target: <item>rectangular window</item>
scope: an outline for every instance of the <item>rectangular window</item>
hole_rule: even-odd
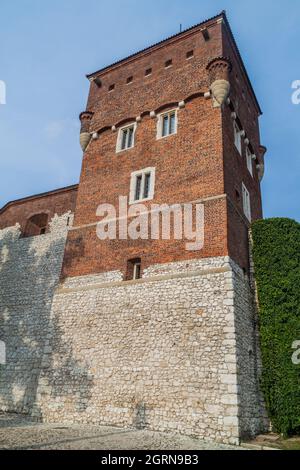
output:
[[[248,171],[250,172],[251,176],[253,176],[253,171],[252,156],[251,152],[249,148],[250,147],[246,147],[246,158]]]
[[[132,280],[136,280],[141,278],[141,258],[136,258],[127,261],[127,267],[126,278],[125,278],[127,281]]]
[[[242,154],[242,148],[241,135],[241,131],[236,121],[234,121],[234,142],[236,147],[240,154]]]
[[[138,261],[134,263],[133,270],[133,280],[136,280],[141,278],[141,262],[139,261],[138,263]]]
[[[245,183],[242,183],[242,187],[243,203],[243,207],[244,213],[250,223],[251,221],[251,209],[250,196],[249,192],[244,184]]]
[[[144,196],[143,194],[144,199],[148,198],[150,189],[151,178],[151,174],[150,173],[146,173],[148,174],[145,174],[144,189]]]
[[[162,114],[159,116],[158,123],[158,129],[157,138],[167,137],[167,136],[175,134],[177,131],[177,112],[178,111],[174,110],[167,113]]]
[[[137,175],[136,177],[135,194],[135,199],[136,201],[141,199],[141,195],[142,181],[143,178],[142,175]]]
[[[118,152],[129,149],[133,147],[134,147],[134,137],[136,126],[135,124],[128,126],[120,129],[119,132],[117,142],[117,152]]]
[[[172,66],[172,59],[170,59],[166,61],[165,64],[165,68],[168,68]]]
[[[149,200],[153,199],[154,194],[155,172],[155,168],[149,168],[134,172],[131,175],[130,190],[130,194],[129,203],[132,204],[137,202]]]

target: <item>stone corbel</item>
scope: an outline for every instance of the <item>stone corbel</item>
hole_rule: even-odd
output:
[[[227,58],[223,57],[219,57],[212,60],[206,67],[209,75],[210,89],[213,99],[213,107],[221,107],[226,101],[228,97],[230,91],[230,87],[229,76],[232,68],[231,63]]]
[[[80,139],[80,143],[83,153],[86,149],[92,137],[90,131],[89,133],[90,128],[90,124],[94,113],[87,111],[85,111],[80,114],[79,118],[81,122]]]

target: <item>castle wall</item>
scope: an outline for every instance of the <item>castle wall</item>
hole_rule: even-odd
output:
[[[101,423],[126,427],[143,427],[163,431],[171,430],[225,442],[238,443],[240,436],[261,429],[257,397],[254,393],[255,381],[254,359],[247,360],[247,378],[241,372],[244,351],[252,341],[248,318],[251,314],[251,305],[239,302],[248,282],[241,270],[229,262],[229,258],[221,257],[202,260],[157,265],[147,268],[142,280],[125,282],[121,280],[121,272],[116,272],[68,279],[56,291],[53,301],[50,322],[55,328],[44,355],[34,411],[35,416],[51,422]],[[236,302],[239,314],[235,316]],[[246,318],[246,327],[240,326]],[[254,386],[249,390],[248,383]]]
[[[32,196],[10,202],[0,209],[0,230],[6,228],[12,227],[16,224],[20,225],[21,234],[23,233],[27,222],[30,217],[36,214],[44,213],[48,215],[49,222],[55,215],[61,216],[69,211],[74,212],[75,209],[78,185],[74,185],[45,193]]]
[[[6,343],[6,364],[0,366],[0,410],[5,411],[29,413],[36,399],[36,391],[41,368],[42,356],[51,335],[52,327],[50,313],[54,290],[58,283],[62,262],[67,230],[67,220],[72,217],[70,211],[61,216],[54,216],[50,224],[50,232],[44,235],[28,238],[20,238],[20,229],[19,225],[0,230],[0,339]]]

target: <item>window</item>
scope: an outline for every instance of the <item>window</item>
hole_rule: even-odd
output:
[[[241,135],[241,131],[236,121],[234,121],[234,142],[236,147],[240,154],[242,153],[242,148]]]
[[[131,76],[127,78],[127,84],[129,84],[133,82],[133,76]]]
[[[142,170],[131,173],[130,194],[129,203],[131,204],[137,202],[149,200],[153,199],[154,194],[155,172],[155,168],[147,168]]]
[[[244,214],[251,223],[251,208],[250,197],[249,192],[244,184],[242,182],[243,205]]]
[[[186,55],[186,59],[190,59],[194,57],[194,52],[195,51],[191,50],[187,52]]]
[[[136,258],[134,259],[128,260],[127,265],[126,281],[127,280],[136,280],[141,278],[141,260],[140,258]]]
[[[23,233],[23,237],[29,237],[41,235],[45,234],[47,230],[48,222],[48,215],[44,213],[40,213],[42,214],[38,214],[34,215],[27,221],[25,229]]]
[[[119,131],[117,143],[117,152],[123,151],[131,148],[134,147],[134,137],[136,128],[136,124],[133,124],[119,129]]]
[[[253,172],[252,157],[251,151],[250,151],[249,147],[246,147],[246,155],[247,167],[251,175],[252,176],[253,176]]]
[[[161,114],[159,117],[158,122],[158,126],[157,139],[162,138],[177,133],[177,110],[173,110],[169,112]]]
[[[113,84],[109,86],[108,91],[110,92],[114,90],[115,89],[115,85]]]
[[[145,75],[146,76],[147,76],[151,75],[152,71],[152,68],[148,68],[147,70],[146,68]]]
[[[166,61],[165,64],[165,68],[168,68],[172,66],[172,59],[170,59]]]

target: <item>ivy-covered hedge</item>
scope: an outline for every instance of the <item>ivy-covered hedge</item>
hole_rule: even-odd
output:
[[[262,380],[262,386],[270,418],[275,430],[287,436],[300,433],[300,364],[293,363],[292,357],[295,352],[292,348],[293,343],[300,340],[300,224],[293,220],[284,218],[255,221],[252,226],[254,266],[258,291],[262,358],[263,367]]]

